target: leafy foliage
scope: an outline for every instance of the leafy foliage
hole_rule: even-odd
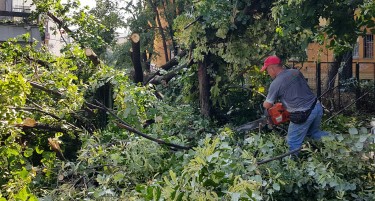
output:
[[[196,113],[197,90],[196,65],[183,69],[183,73],[170,82],[171,88],[162,90],[168,97],[162,100],[157,98],[154,86],[143,86],[132,83],[127,74],[104,64],[95,66],[84,55],[83,51],[75,44],[66,47],[66,52],[60,57],[53,56],[43,49],[37,49],[34,44],[20,44],[15,38],[1,44],[0,55],[0,189],[0,200],[182,200],[371,200],[375,197],[374,151],[374,135],[370,134],[365,121],[339,116],[325,124],[332,134],[321,142],[307,141],[298,158],[286,157],[263,164],[259,162],[287,152],[287,146],[282,136],[275,132],[262,132],[236,133],[229,124],[223,126],[223,122],[211,122]],[[264,92],[264,86],[267,81],[257,68],[263,55],[270,52],[276,52],[287,57],[295,50],[288,45],[302,42],[310,37],[311,31],[305,30],[292,37],[296,32],[283,29],[287,18],[279,24],[268,16],[273,1],[264,1],[255,5],[241,0],[234,4],[229,1],[180,2],[192,10],[176,18],[174,23],[179,44],[185,49],[192,47],[193,59],[198,61],[207,56],[210,62],[208,71],[211,79],[211,99],[221,114],[235,123],[254,117],[257,105],[261,99],[258,94]],[[113,111],[119,117],[138,131],[167,142],[192,146],[190,150],[182,151],[141,138],[133,132],[122,130],[116,125],[117,118],[111,117],[108,126],[100,130],[92,127],[89,117],[98,113],[98,107],[89,107],[94,101],[94,91],[107,84],[113,88]],[[101,26],[94,23],[93,18],[79,11],[73,18],[63,18],[67,25],[81,24],[83,29],[77,32],[77,42],[100,48],[102,43],[101,39],[94,39]],[[45,12],[51,10],[61,18],[70,9],[52,1],[39,1],[38,10]],[[142,23],[142,29],[148,18],[136,18],[132,25]],[[133,8],[138,12],[149,9],[140,1],[139,7]],[[203,19],[185,29],[186,25],[199,16]],[[371,4],[360,4],[368,12],[373,8]],[[289,1],[291,8],[304,1]],[[249,16],[244,8],[250,8],[256,12]],[[248,113],[239,113],[245,107]],[[84,32],[85,28],[94,32]],[[152,119],[154,123],[146,125]]]
[[[341,54],[346,51],[351,50],[358,36],[365,34],[369,30],[374,30],[374,23],[373,19],[374,15],[373,8],[373,2],[365,0],[363,1],[319,1],[315,2],[307,1],[286,1],[282,0],[277,2],[276,6],[273,9],[273,17],[278,19],[280,23],[280,28],[287,34],[296,34],[301,35],[307,32],[315,34],[312,38],[322,44],[327,42],[327,46],[334,50],[336,54]]]

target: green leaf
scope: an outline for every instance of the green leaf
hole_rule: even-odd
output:
[[[363,143],[359,142],[358,142],[356,143],[355,144],[355,148],[357,148],[357,151],[361,151],[363,148]]]
[[[171,170],[170,169],[169,173],[173,182],[175,183],[173,184],[177,184],[177,178],[175,173]]]
[[[204,181],[203,184],[204,187],[210,187],[208,186],[215,187],[216,187],[220,185],[220,184],[215,182],[215,181],[211,179],[208,179]]]
[[[135,188],[136,191],[140,193],[142,193],[146,188],[146,186],[141,184],[137,184]]]
[[[278,27],[276,28],[276,32],[279,36],[283,36],[284,35],[282,27]]]
[[[228,34],[228,28],[226,27],[222,27],[218,29],[216,33],[216,36],[220,38],[225,39],[226,37],[227,32]]]
[[[11,148],[7,148],[6,151],[8,157],[9,157],[13,155],[14,156],[18,156],[19,154],[20,153],[16,150]]]
[[[211,162],[212,159],[217,158],[218,158],[220,152],[218,151],[215,152],[215,153],[208,156],[207,157],[207,161],[210,162]]]
[[[21,179],[27,179],[27,178],[29,174],[29,173],[24,166],[21,171],[18,172],[18,176],[19,175]]]
[[[16,199],[17,197],[17,200],[26,201],[27,201],[28,198],[30,194],[28,193],[26,187],[23,187],[25,188],[21,188],[23,189],[19,191],[15,196]]]
[[[37,154],[42,154],[44,150],[39,148],[39,146],[35,147],[35,150]]]
[[[337,135],[336,138],[338,141],[342,141],[344,139],[342,135],[340,134],[341,135]]]
[[[358,130],[355,128],[349,128],[349,133],[352,135],[357,135],[358,134]]]
[[[280,191],[280,185],[278,183],[274,183],[273,185],[273,189],[277,191]]]
[[[27,148],[24,152],[24,156],[27,157],[33,156],[32,155],[34,150],[31,148]]]
[[[368,132],[367,128],[363,127],[361,127],[359,131],[360,134],[368,134]]]
[[[359,142],[363,143],[364,142],[367,140],[367,136],[365,135],[361,135],[359,139]]]
[[[113,177],[114,182],[118,182],[117,183],[122,181],[124,179],[124,175],[126,175],[122,172],[118,172],[114,174]]]
[[[241,195],[240,193],[231,193],[231,201],[238,201],[240,199]]]

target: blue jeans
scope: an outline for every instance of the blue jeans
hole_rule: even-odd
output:
[[[321,105],[318,101],[315,106],[307,120],[304,123],[300,124],[296,124],[292,122],[290,122],[288,129],[287,142],[289,146],[289,150],[291,151],[297,149],[301,147],[304,139],[306,136],[311,138],[315,140],[319,140],[322,136],[324,136],[328,135],[328,133],[320,130],[320,127],[321,119],[323,115],[323,110]]]

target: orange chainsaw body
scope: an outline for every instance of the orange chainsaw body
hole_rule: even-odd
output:
[[[283,107],[282,103],[277,103],[272,106],[272,107],[268,109],[268,113],[271,120],[274,125],[278,125],[289,121],[289,112]]]

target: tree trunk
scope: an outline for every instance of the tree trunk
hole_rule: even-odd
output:
[[[198,63],[198,72],[199,92],[199,97],[200,111],[202,116],[209,118],[211,114],[210,92],[209,77],[209,76],[207,73],[207,68],[206,59],[204,59],[204,61]]]
[[[345,63],[341,72],[340,77],[340,81],[342,82],[349,79],[353,77],[352,62],[353,62],[352,51],[348,51],[343,55],[342,62],[346,62]]]
[[[154,10],[156,17],[157,21],[157,25],[162,38],[162,40],[164,51],[166,63],[167,62],[169,61],[168,52],[166,41],[166,39],[163,28],[161,22],[159,13],[156,6],[152,1],[153,0],[149,0],[150,5],[151,5],[153,10]]]
[[[143,72],[141,62],[140,43],[140,38],[138,34],[137,33],[133,33],[131,36],[132,48],[132,58],[134,70],[135,75],[134,77],[134,81],[135,83],[139,83],[139,82],[143,83]]]
[[[145,50],[142,54],[142,56],[143,60],[142,58],[145,67],[145,71],[148,73],[149,73],[151,69],[150,68],[150,61],[148,57],[147,58],[147,53]]]
[[[327,91],[326,95],[326,99],[328,102],[323,103],[328,106],[329,110],[334,110],[335,108],[334,93],[333,89],[334,89],[336,77],[339,69],[342,57],[335,54],[333,62],[329,67],[328,72],[328,78],[326,82],[326,88],[325,90]]]
[[[335,84],[335,80],[340,68],[341,64],[343,64],[342,70],[340,74],[340,81],[343,81],[352,78],[352,72],[353,74],[352,67],[352,53],[353,52],[349,51],[348,52],[342,55],[338,55],[334,57],[334,61],[333,62],[329,68],[328,75],[328,79],[326,83],[326,88],[327,90],[331,90],[333,89]]]
[[[329,66],[328,73],[328,79],[326,83],[326,90],[332,90],[334,87],[336,78],[340,65],[342,57],[340,56],[335,55],[334,58],[333,63]]]
[[[349,51],[347,53],[340,55],[335,55],[333,63],[330,66],[328,72],[328,79],[326,83],[327,97],[328,100],[330,101],[331,109],[334,109],[335,102],[334,99],[335,94],[333,92],[334,87],[335,89],[335,84],[336,76],[339,74],[339,82],[345,81],[346,80],[352,77],[352,53],[353,52]],[[341,73],[340,74],[339,72],[341,64],[342,65],[343,65]]]
[[[111,84],[108,82],[102,86],[97,89],[94,95],[95,100],[97,100],[101,102],[104,105],[109,108],[113,108],[113,92]],[[101,110],[99,110],[98,113],[95,114],[95,116],[94,120],[96,128],[103,129],[107,126],[108,122],[108,115],[105,111]]]

